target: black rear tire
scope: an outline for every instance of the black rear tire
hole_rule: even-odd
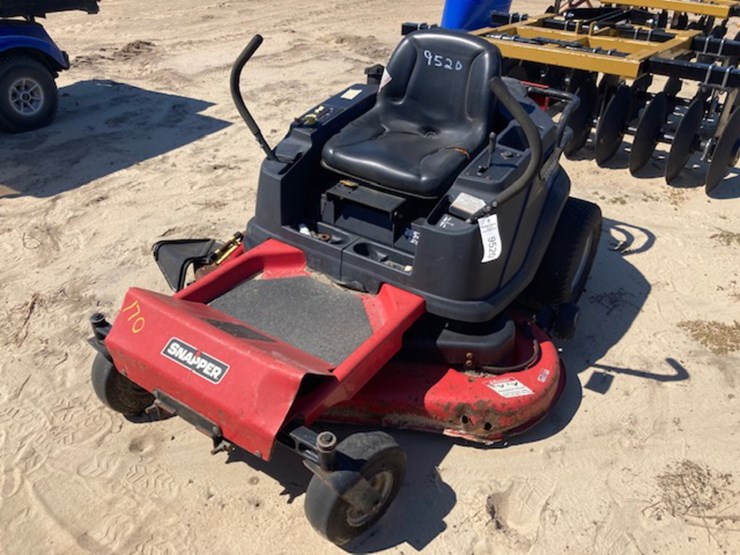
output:
[[[348,503],[338,495],[334,489],[317,476],[313,477],[308,488],[304,505],[307,518],[316,531],[337,545],[343,545],[349,542],[373,526],[385,513],[400,489],[406,471],[406,455],[391,436],[385,432],[354,433],[337,445],[337,457],[345,456],[356,461],[360,473],[379,493],[381,499],[377,506],[367,513],[358,512]],[[328,479],[332,480],[332,474],[328,474]]]
[[[572,303],[564,303],[558,309],[552,327],[552,335],[557,338],[563,340],[571,340],[575,335],[577,325],[579,318],[580,311],[577,305]]]
[[[18,133],[35,129],[48,125],[52,120],[56,112],[58,104],[58,92],[52,71],[41,62],[28,55],[14,55],[0,56],[0,129],[12,133]]]
[[[571,197],[566,202],[546,252],[533,280],[520,296],[519,302],[535,310],[550,307],[556,308],[565,303],[576,303],[584,291],[598,247],[602,223],[601,210],[596,204]]]
[[[102,354],[98,353],[92,365],[91,379],[93,388],[99,399],[107,406],[113,410],[129,417],[138,416],[153,403],[155,398],[151,393],[137,385],[119,372],[110,360]]]

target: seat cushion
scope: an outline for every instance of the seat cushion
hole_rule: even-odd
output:
[[[455,137],[456,133],[428,130],[424,133],[409,131],[388,131],[380,124],[377,113],[369,113],[350,124],[326,146],[323,153],[325,165],[344,174],[360,178],[382,187],[404,192],[414,196],[429,197],[437,196],[450,185],[451,180],[470,160],[463,137]]]
[[[447,30],[434,29],[414,32],[403,39],[391,57],[374,108],[348,125],[325,144],[323,151],[323,162],[326,167],[347,175],[368,181],[382,187],[420,197],[435,197],[441,195],[467,163],[485,145],[495,109],[495,99],[488,86],[489,78],[500,74],[500,54],[494,46],[479,37]]]

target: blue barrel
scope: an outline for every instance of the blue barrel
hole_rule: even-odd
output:
[[[511,0],[446,0],[443,13],[441,26],[448,29],[473,30],[490,26],[490,11],[509,12],[511,5]]]

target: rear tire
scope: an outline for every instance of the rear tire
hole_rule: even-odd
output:
[[[52,71],[39,61],[29,56],[21,55],[10,55],[0,58],[0,129],[12,133],[18,133],[35,129],[48,125],[52,120],[56,112],[58,104],[58,92]]]
[[[154,396],[149,392],[139,386],[120,373],[114,366],[112,362],[102,354],[98,353],[92,365],[91,379],[93,388],[99,399],[107,406],[113,410],[129,417],[138,416],[154,402]]]
[[[556,308],[565,303],[576,303],[584,291],[598,247],[602,224],[601,209],[593,203],[571,197],[566,202],[544,257],[533,280],[520,296],[519,302],[535,310],[550,306]]]
[[[571,340],[575,336],[576,328],[578,323],[580,311],[577,305],[572,303],[564,303],[558,309],[552,327],[552,335],[557,338],[563,340]]]

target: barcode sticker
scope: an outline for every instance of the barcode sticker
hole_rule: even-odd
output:
[[[483,248],[483,257],[481,262],[486,263],[498,259],[502,251],[502,244],[499,229],[497,215],[495,214],[478,219]]]

